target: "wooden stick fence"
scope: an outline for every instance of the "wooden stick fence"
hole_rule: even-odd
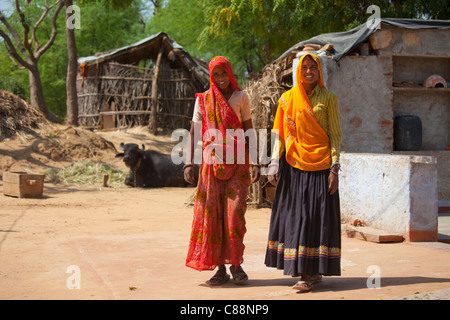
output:
[[[192,77],[187,69],[171,69],[161,56],[158,66],[153,69],[121,64],[114,62],[105,63],[97,69],[98,75],[91,75],[85,78],[83,88],[81,88],[81,78],[78,78],[78,96],[79,122],[83,127],[98,129],[125,128],[136,126],[149,126],[150,130],[155,133],[159,130],[173,130],[179,128],[189,128],[194,106],[196,93],[203,91],[202,85]],[[158,77],[154,76],[157,70]]]

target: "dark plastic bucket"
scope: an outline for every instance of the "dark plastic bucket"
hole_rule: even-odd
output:
[[[410,115],[405,115],[401,116],[394,117],[394,150],[405,151],[417,151],[421,149],[422,141],[422,124],[420,118],[416,116]]]

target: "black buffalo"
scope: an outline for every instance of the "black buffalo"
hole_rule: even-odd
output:
[[[129,177],[125,180],[125,184],[132,187],[154,188],[165,187],[185,187],[190,185],[184,180],[183,169],[183,164],[174,164],[170,155],[166,155],[153,150],[146,150],[143,144],[141,149],[137,144],[131,143],[124,144],[122,141],[119,148],[124,151],[116,155],[116,157],[122,157],[125,164],[130,170]]]

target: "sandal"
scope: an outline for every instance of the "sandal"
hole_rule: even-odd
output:
[[[226,273],[226,269],[224,267],[223,269],[219,268],[219,269],[216,273],[210,280],[206,281],[207,284],[213,286],[219,286],[224,284],[229,281],[230,277],[230,275]]]
[[[313,287],[313,282],[311,281],[300,280],[292,287],[293,289],[305,292],[310,291]]]
[[[241,284],[247,281],[248,280],[248,276],[247,275],[244,271],[240,265],[239,267],[238,265],[237,270],[233,264],[231,267],[230,265],[230,271],[233,277],[234,282],[237,284]]]
[[[318,274],[317,275],[309,276],[302,276],[300,281],[297,282],[293,287],[293,289],[302,291],[306,292],[311,290],[313,288],[313,284],[317,283],[321,281],[322,281],[322,275]]]

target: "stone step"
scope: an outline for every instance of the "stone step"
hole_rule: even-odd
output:
[[[404,239],[403,235],[400,234],[365,226],[360,226],[342,225],[341,229],[344,234],[349,238],[354,238],[363,240],[368,241],[380,243],[395,242],[402,242]]]

